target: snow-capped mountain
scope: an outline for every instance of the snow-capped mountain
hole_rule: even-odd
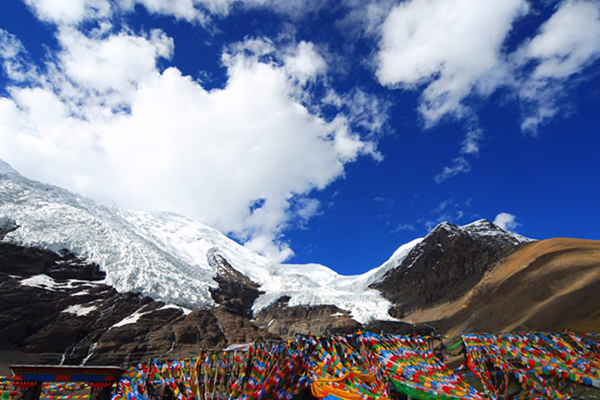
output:
[[[290,297],[289,306],[331,304],[350,312],[353,318],[362,323],[375,319],[391,319],[388,313],[391,303],[376,290],[368,288],[390,269],[399,265],[419,240],[401,246],[387,262],[363,275],[343,276],[324,266],[315,264],[302,265],[276,264],[238,244],[217,230],[185,217],[169,213],[131,211],[105,206],[57,187],[30,180],[22,176],[6,163],[0,161],[0,228],[7,232],[3,241],[21,245],[45,249],[58,253],[64,249],[89,262],[98,264],[106,274],[105,283],[114,287],[121,292],[135,292],[169,303],[194,309],[216,305],[210,291],[217,289],[218,263],[211,262],[211,255],[217,254],[228,262],[231,267],[258,285],[261,294],[253,304],[255,314],[284,296]]]
[[[535,242],[483,220],[460,226],[442,222],[425,237],[401,246],[384,264],[361,275],[343,276],[319,264],[298,265],[273,263],[224,236],[221,232],[179,215],[125,210],[103,205],[60,188],[29,180],[0,160],[0,375],[10,362],[125,365],[154,357],[191,357],[201,348],[222,348],[235,343],[293,337],[298,334],[351,333],[360,330],[406,334],[415,333],[448,332],[526,329],[561,330],[569,328],[596,329],[598,319],[590,318],[600,303],[600,242],[571,239],[552,239]]]
[[[392,315],[398,318],[403,318],[414,310],[435,305],[455,299],[469,290],[498,262],[524,244],[533,240],[505,230],[486,220],[479,220],[463,226],[458,226],[445,222],[440,224],[412,248],[408,255],[397,266],[386,271],[383,277],[370,286],[382,292],[384,296],[394,304]]]
[[[524,329],[560,330],[576,327],[595,330],[597,319],[590,317],[600,304],[600,242],[571,239],[531,240],[505,230],[484,219],[462,226],[442,222],[425,237],[401,246],[384,264],[361,275],[343,276],[322,265],[277,264],[248,250],[218,231],[193,220],[175,214],[132,211],[105,206],[62,189],[27,179],[0,161],[0,371],[6,364],[5,354],[21,354],[18,362],[125,364],[155,357],[192,357],[199,348],[220,348],[253,340],[288,339],[300,334],[350,333],[362,330],[402,334],[448,332]]]
[[[418,291],[419,283],[408,278],[426,276],[437,266],[422,260],[430,260],[433,254],[441,257],[442,246],[448,243],[462,243],[461,247],[471,246],[467,253],[480,248],[513,248],[530,239],[508,232],[483,219],[462,227],[446,223],[439,224],[425,239],[417,239],[400,247],[384,264],[361,275],[343,276],[322,265],[315,264],[299,265],[274,263],[233,241],[217,230],[185,217],[171,213],[131,211],[103,205],[60,188],[28,179],[0,160],[0,230],[5,232],[4,241],[25,246],[41,248],[58,253],[65,250],[88,262],[97,264],[106,274],[104,282],[122,292],[139,293],[164,302],[194,309],[216,305],[214,291],[219,288],[219,276],[224,275],[222,264],[258,289],[251,308],[254,315],[285,297],[288,306],[307,305],[333,305],[350,312],[352,318],[361,323],[377,320],[393,320],[388,310],[398,306],[398,291],[402,288]],[[471,274],[467,264],[459,275]],[[460,236],[468,241],[467,245],[455,239]],[[482,266],[476,266],[477,276],[483,271]],[[413,272],[408,271],[419,263],[423,264]]]

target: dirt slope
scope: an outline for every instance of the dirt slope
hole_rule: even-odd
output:
[[[491,332],[517,330],[543,330],[560,331],[568,328],[577,331],[600,331],[600,241],[560,238],[556,238],[531,243],[523,246],[490,269],[475,287],[458,300],[429,308],[418,310],[407,316],[406,320],[412,322],[433,322],[449,335],[464,332]]]

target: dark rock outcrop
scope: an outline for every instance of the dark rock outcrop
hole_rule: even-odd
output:
[[[430,335],[438,331],[434,326],[427,324],[414,324],[397,321],[388,321],[374,320],[366,324],[362,324],[351,318],[349,311],[342,310],[333,305],[303,306],[288,306],[289,297],[282,297],[273,305],[259,312],[254,322],[263,329],[289,340],[294,338],[298,335],[309,334],[319,336],[330,334],[351,334],[361,331],[407,335],[417,334]]]
[[[437,334],[438,332],[437,328],[432,325],[424,323],[417,324],[413,324],[400,321],[387,321],[375,320],[363,326],[362,330],[378,334],[381,333],[385,333],[397,335],[419,335],[428,336]]]
[[[127,365],[157,357],[179,358],[196,356],[202,348],[222,348],[231,344],[246,343],[254,340],[279,339],[276,335],[260,330],[247,319],[231,312],[231,306],[192,311],[172,306],[132,293],[118,293],[113,288],[97,281],[105,277],[97,265],[86,263],[66,251],[59,254],[44,250],[0,242],[0,355],[10,354],[11,362],[44,363],[48,364]]]
[[[267,331],[287,339],[293,338],[300,334],[324,335],[328,333],[336,333],[345,334],[353,333],[361,329],[362,325],[350,317],[350,313],[333,305],[303,306],[288,306],[289,297],[282,297],[274,304],[259,312],[255,318],[255,323]]]
[[[487,221],[479,221],[473,224],[462,227],[447,223],[440,224],[420,243],[414,247],[400,265],[386,273],[382,279],[370,287],[380,290],[384,296],[395,305],[390,311],[391,317],[402,318],[413,310],[438,304],[458,298],[475,286],[493,265],[516,250],[522,244],[514,236]]]
[[[213,279],[218,283],[219,287],[210,290],[213,300],[217,303],[225,307],[231,312],[237,315],[250,319],[252,316],[252,305],[261,293],[258,289],[258,285],[232,267],[228,261],[213,248],[208,251],[207,258],[209,263],[217,272],[217,276]]]

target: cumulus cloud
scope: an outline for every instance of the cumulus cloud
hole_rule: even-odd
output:
[[[395,89],[420,91],[419,109],[426,128],[434,126],[446,118],[466,121],[466,132],[460,156],[434,179],[439,182],[469,170],[465,155],[478,153],[483,134],[483,130],[471,122],[477,119],[472,99],[485,99],[502,87],[508,90],[509,95],[519,99],[523,110],[522,131],[537,134],[537,127],[559,114],[565,94],[583,79],[577,76],[600,57],[600,3],[592,0],[568,0],[558,3],[555,13],[544,23],[533,37],[522,42],[512,54],[505,44],[515,25],[530,13],[530,4],[525,0],[495,0],[483,2],[478,0],[412,0],[402,2],[390,10],[380,28],[379,49],[376,58],[376,76],[380,84]]]
[[[425,119],[426,126],[434,126],[443,116],[450,115],[461,118],[469,113],[462,101],[472,93],[487,94],[505,79],[506,72],[502,58],[502,45],[515,19],[527,12],[527,2],[523,0],[502,0],[481,2],[477,0],[413,0],[403,2],[392,10],[383,24],[376,75],[381,84],[394,88],[412,89],[424,85],[419,110]]]
[[[168,210],[194,217],[238,238],[251,248],[281,262],[294,253],[282,239],[282,232],[292,223],[305,221],[319,212],[319,202],[310,196],[344,175],[344,166],[363,154],[377,155],[375,139],[356,132],[364,129],[354,113],[340,109],[334,117],[325,119],[318,114],[320,101],[309,97],[303,87],[310,82],[316,84],[327,67],[312,44],[303,41],[283,50],[264,39],[250,39],[227,48],[222,57],[227,70],[226,87],[209,91],[174,67],[159,70],[158,59],[168,60],[175,52],[172,40],[159,30],[140,35],[129,31],[113,32],[108,25],[85,34],[67,24],[56,30],[61,49],[45,67],[45,72],[37,74],[36,84],[10,86],[8,97],[0,98],[0,156],[26,176],[61,186],[106,202],[137,209]],[[5,39],[13,50],[19,47]]]
[[[291,49],[291,53],[284,56],[283,60],[289,75],[296,78],[301,85],[305,85],[309,80],[314,79],[326,71],[326,65],[324,59],[318,54],[313,44],[303,41],[298,44],[298,46]]]
[[[39,19],[42,20],[59,24],[76,24],[84,20],[89,19],[105,18],[110,16],[112,12],[109,0],[24,0],[26,4],[32,8]]]
[[[526,0],[496,0],[484,2],[473,0],[410,0],[402,3],[391,10],[381,28],[376,74],[380,83],[391,88],[422,89],[419,109],[427,127],[437,124],[443,117],[470,118],[473,111],[464,101],[471,96],[487,97],[503,86],[515,91],[527,104],[522,129],[526,131],[534,129],[540,123],[556,114],[559,102],[552,99],[563,90],[567,79],[582,71],[600,57],[600,4],[591,0],[569,0],[559,3],[555,13],[540,28],[536,36],[525,42],[513,53],[507,53],[504,43],[516,23],[530,11]]]
[[[505,230],[514,231],[520,224],[516,222],[516,217],[508,213],[498,213],[493,222],[496,225]]]
[[[464,157],[456,157],[452,162],[450,166],[444,167],[443,171],[439,174],[434,177],[434,181],[439,184],[450,178],[451,178],[459,174],[468,172],[472,169],[469,163]]]
[[[525,114],[521,127],[523,131],[536,134],[539,125],[545,123],[559,112],[561,101],[569,90],[570,78],[580,73],[600,57],[600,4],[594,1],[582,0],[569,0],[561,3],[555,13],[540,28],[536,36],[521,46],[512,57],[521,76],[518,85],[519,95],[524,103]]]

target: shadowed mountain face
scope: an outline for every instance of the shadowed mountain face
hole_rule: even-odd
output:
[[[502,259],[516,250],[520,245],[529,240],[505,231],[487,221],[482,220],[463,227],[447,223],[440,224],[420,243],[413,248],[401,264],[387,272],[383,279],[370,286],[381,291],[395,306],[391,312],[394,317],[401,318],[415,310],[429,307],[459,298],[469,291],[479,282],[486,272]]]
[[[501,259],[482,278],[475,286],[458,299],[416,311],[406,318],[412,321],[431,321],[444,331],[450,333],[467,332],[492,332],[518,330],[538,330],[559,331],[567,329],[582,332],[600,332],[600,241],[557,238],[525,244],[509,256]]]
[[[261,330],[233,310],[221,307],[192,311],[172,306],[132,293],[118,293],[113,287],[97,282],[105,276],[96,265],[85,263],[67,252],[63,255],[44,250],[0,242],[0,374],[8,374],[7,365],[12,362],[76,365],[128,365],[155,357],[179,358],[196,356],[201,348],[222,348],[234,343],[243,343],[255,340],[278,339],[276,335]],[[230,300],[226,293],[219,294],[225,303],[244,304],[243,290],[237,301]]]

